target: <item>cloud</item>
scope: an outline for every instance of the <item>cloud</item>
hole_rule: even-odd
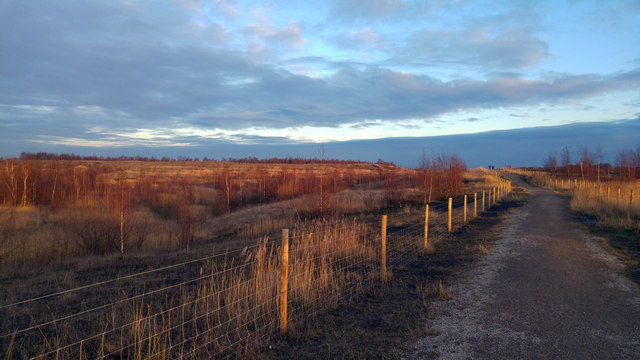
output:
[[[612,90],[621,90],[640,86],[640,70],[608,76],[585,75],[577,76],[565,75],[540,81],[513,79],[441,81],[433,78],[372,67],[362,70],[346,68],[327,79],[316,79],[268,68],[253,68],[247,65],[240,65],[243,71],[236,74],[251,74],[253,81],[225,85],[219,80],[215,86],[187,89],[188,83],[178,83],[175,90],[165,90],[160,96],[171,101],[160,105],[144,96],[126,92],[123,96],[135,99],[111,98],[112,103],[98,105],[80,104],[70,107],[59,106],[43,115],[39,106],[13,107],[12,113],[30,116],[42,125],[54,118],[67,121],[68,127],[76,127],[76,133],[93,125],[107,121],[114,128],[129,126],[129,117],[134,117],[139,128],[147,126],[172,128],[193,126],[197,128],[238,130],[249,127],[284,128],[299,126],[327,126],[332,127],[363,122],[368,126],[367,120],[398,121],[410,118],[427,118],[461,109],[486,108],[514,105],[561,102]],[[217,78],[224,78],[233,73],[233,68],[221,66]],[[116,91],[101,84],[91,91]],[[136,90],[146,94],[153,93],[154,88]],[[96,96],[95,101],[102,99],[109,96]]]
[[[330,13],[332,18],[344,21],[367,20],[380,20],[388,18],[394,13],[403,10],[406,6],[406,2],[402,0],[341,0],[334,2],[333,7]]]
[[[288,25],[282,28],[278,28],[268,24],[252,24],[247,26],[244,30],[247,34],[253,35],[260,39],[261,41],[273,43],[291,48],[301,49],[305,45],[307,41],[302,38],[300,23],[292,20]]]
[[[264,11],[230,0],[212,2],[160,0],[154,2],[121,0],[105,1],[58,1],[5,1],[0,6],[0,127],[3,139],[24,139],[68,145],[79,139],[91,144],[165,144],[168,136],[177,144],[189,144],[206,136],[180,134],[173,130],[190,128],[222,135],[234,133],[233,141],[250,141],[240,133],[247,128],[284,129],[307,126],[369,128],[383,122],[399,123],[408,119],[426,121],[441,114],[518,105],[552,104],[613,91],[635,90],[640,87],[640,68],[608,74],[524,73],[550,55],[548,44],[538,33],[541,26],[538,14],[524,6],[494,11],[488,15],[447,18],[454,26],[436,26],[437,11],[467,4],[459,3],[388,0],[337,2],[326,13],[337,18],[317,16],[322,25],[297,20],[292,12]],[[361,52],[383,51],[384,62],[362,61]],[[442,67],[456,71],[448,80],[441,76]],[[144,129],[156,129],[145,138],[141,138]],[[464,76],[472,72],[481,76]]]
[[[549,56],[547,43],[539,38],[525,33],[513,32],[503,32],[495,34],[485,29],[476,29],[463,31],[427,30],[416,31],[408,38],[406,50],[413,62],[440,63],[445,63],[492,69],[514,69],[536,65],[543,59]]]
[[[466,1],[451,1],[443,0],[423,1],[401,0],[333,0],[329,14],[329,21],[336,21],[349,24],[356,23],[373,23],[387,21],[412,21],[416,20],[423,21],[428,18],[439,16],[441,12],[450,11],[464,5]]]
[[[357,31],[349,31],[338,34],[334,36],[334,43],[343,48],[348,49],[358,48],[359,49],[367,49],[376,50],[384,45],[384,42],[381,35],[373,31],[369,28],[365,28]]]

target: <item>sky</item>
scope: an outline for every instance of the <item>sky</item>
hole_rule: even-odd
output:
[[[225,158],[224,146],[251,145],[249,156],[261,156],[260,147],[390,138],[429,137],[580,123],[607,123],[640,118],[640,1],[474,1],[346,0],[342,1],[56,0],[0,0],[0,157],[35,151],[127,154],[152,152],[172,156],[186,154]],[[348,153],[334,156],[348,159]]]

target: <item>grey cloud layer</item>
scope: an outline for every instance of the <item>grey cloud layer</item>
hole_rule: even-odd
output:
[[[606,76],[557,74],[541,80],[529,80],[512,76],[490,77],[486,80],[464,78],[448,81],[417,73],[413,74],[353,61],[336,62],[326,58],[279,57],[276,61],[258,62],[251,47],[232,45],[242,33],[257,43],[254,48],[266,47],[272,57],[279,52],[291,54],[306,45],[302,24],[292,21],[280,27],[272,24],[257,23],[244,27],[240,33],[234,33],[218,22],[201,20],[186,8],[168,1],[154,7],[151,2],[105,1],[8,1],[0,4],[0,55],[0,73],[0,119],[5,134],[24,134],[25,128],[42,129],[47,136],[61,136],[72,133],[98,137],[96,128],[106,127],[123,131],[138,128],[200,128],[237,130],[249,127],[277,128],[355,124],[373,120],[400,120],[410,118],[424,118],[465,108],[482,108],[542,102],[556,102],[606,91],[628,89],[640,86],[640,69]],[[512,24],[507,24],[493,32],[476,29],[454,32],[416,30],[392,55],[398,63],[423,62],[477,64],[486,69],[516,69],[537,63],[549,54],[545,42]],[[384,18],[386,13],[407,11],[407,2],[391,0],[352,3],[342,1],[332,12],[359,18]],[[352,46],[359,41],[373,48],[387,43],[370,30],[343,32],[342,46]],[[282,65],[303,64],[308,61],[331,69],[332,75],[320,78],[291,73]]]

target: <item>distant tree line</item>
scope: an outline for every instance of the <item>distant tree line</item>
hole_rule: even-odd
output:
[[[175,158],[167,157],[163,157],[159,159],[155,157],[144,157],[139,155],[133,156],[121,156],[117,157],[92,155],[88,156],[65,153],[61,154],[42,152],[31,153],[27,152],[22,152],[19,158],[22,160],[55,160],[78,161],[134,161],[157,162],[182,162],[205,161],[217,161],[237,163],[256,164],[318,164],[322,163],[329,164],[365,164],[370,162],[355,160],[350,160],[315,158],[306,158],[298,157],[280,158],[276,157],[268,158],[247,157],[241,158],[223,158],[219,160],[205,156],[203,159],[180,156]],[[395,165],[391,162],[386,162],[380,159],[376,163],[387,165]]]
[[[579,178],[585,180],[592,180],[596,181],[611,180],[632,181],[640,177],[640,146],[635,150],[628,148],[617,150],[614,165],[605,161],[604,153],[602,148],[598,146],[594,152],[586,147],[580,147],[577,156],[574,160],[568,147],[564,147],[560,152],[560,156],[553,152],[549,153],[544,163],[544,168],[554,176],[570,178]]]

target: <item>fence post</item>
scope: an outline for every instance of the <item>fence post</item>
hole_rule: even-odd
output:
[[[428,233],[429,213],[429,207],[428,203],[425,207],[425,218],[424,237],[424,248],[427,249],[428,247]]]
[[[463,214],[464,212],[463,219],[463,223],[466,224],[467,220],[467,196],[465,193],[464,198],[464,209]]]
[[[494,186],[493,191],[493,204],[495,207],[496,201],[496,189]]]
[[[474,192],[474,217],[477,217],[477,192]]]
[[[452,199],[453,198],[449,197],[448,202],[448,232],[450,233],[452,230]]]
[[[387,215],[382,215],[381,234],[381,275],[383,280],[386,279],[387,270],[386,267],[386,243],[387,221]]]
[[[289,229],[282,229],[281,261],[281,268],[280,291],[280,334],[285,335],[287,328],[287,300],[288,278],[289,249]]]
[[[485,190],[483,190],[482,193],[482,210],[484,213],[485,209]]]

